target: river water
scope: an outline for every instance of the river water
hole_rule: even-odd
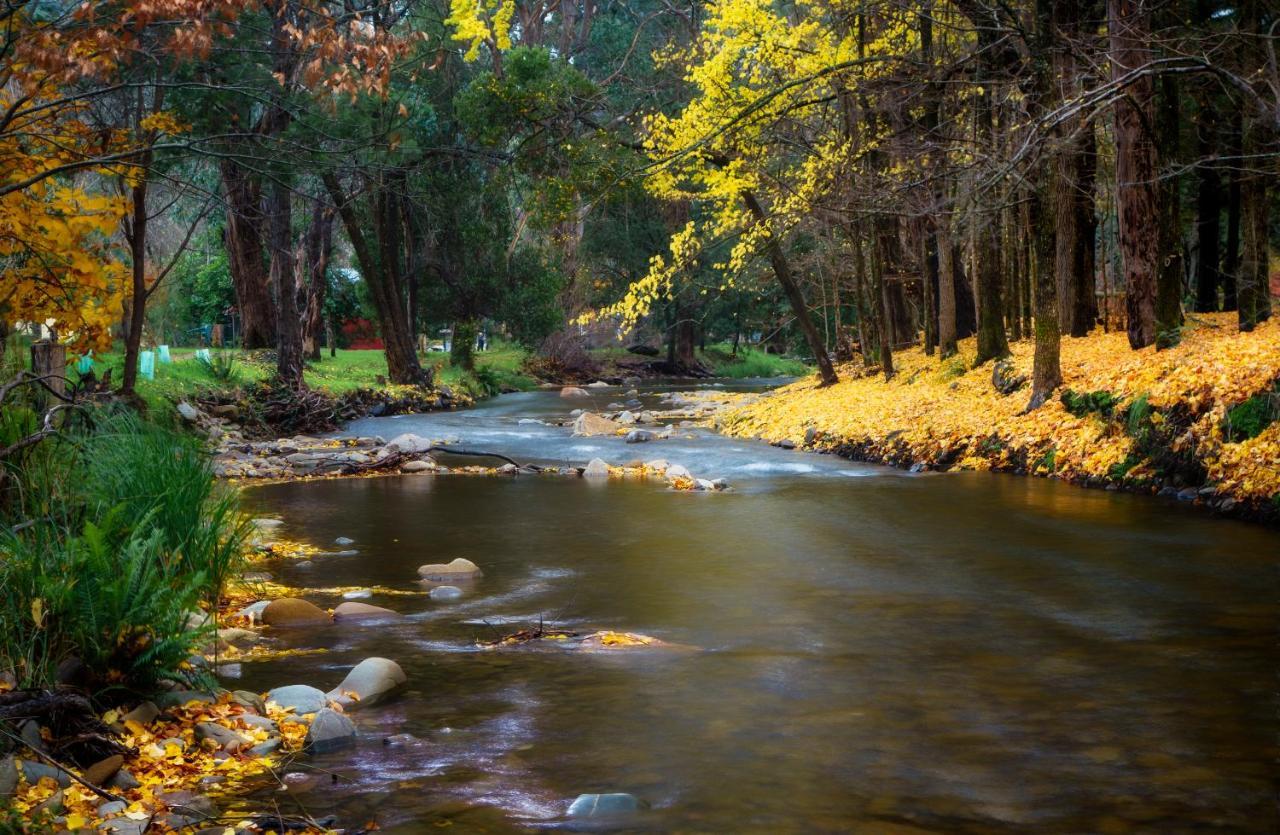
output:
[[[653,482],[551,477],[410,476],[281,484],[246,491],[251,508],[284,519],[283,535],[326,547],[337,537],[351,537],[358,556],[317,556],[309,569],[284,561],[267,569],[323,606],[339,603],[336,587],[374,586],[409,594],[377,593],[367,601],[408,615],[388,625],[339,625],[274,636],[276,646],[328,650],[245,665],[228,686],[260,690],[293,682],[333,688],[351,665],[372,654],[398,660],[410,679],[401,697],[358,713],[359,746],[310,761],[340,776],[307,793],[267,793],[285,812],[334,813],[346,827],[374,820],[391,832],[520,832],[568,826],[566,806],[580,792],[630,792],[642,802],[642,812],[615,825],[627,832],[1027,832],[1074,833],[1277,832],[1277,535],[1154,499],[1070,487],[1052,481],[985,474],[915,475],[690,431],[673,440],[626,447],[619,439],[570,438],[567,428],[518,421],[561,418],[586,403],[537,392],[498,397],[466,412],[363,420],[349,431],[391,437],[406,430],[547,465],[661,457],[734,485],[727,493],[679,493]],[[654,636],[678,647],[591,653],[555,645],[482,651],[475,642],[540,622],[576,631],[623,630]],[[432,602],[416,583],[416,566],[463,556],[486,572],[460,601]],[[625,399],[613,388],[592,393],[590,408]],[[663,389],[651,386],[640,398],[651,405]],[[397,733],[417,740],[385,745]]]

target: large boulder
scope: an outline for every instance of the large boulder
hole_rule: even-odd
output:
[[[463,558],[457,558],[446,564],[427,564],[419,567],[418,574],[424,580],[436,582],[449,582],[472,579],[482,575],[480,568],[470,560]]]
[[[335,750],[354,743],[357,731],[354,724],[350,718],[329,708],[325,708],[317,712],[308,729],[305,739],[305,745],[308,750],[317,753]]]
[[[389,609],[359,602],[348,601],[340,604],[335,608],[333,617],[335,621],[343,621],[395,618],[401,617],[399,613]]]
[[[433,444],[431,440],[412,433],[404,433],[394,438],[384,446],[385,453],[397,453],[410,454],[427,452]]]
[[[583,412],[574,421],[572,427],[572,436],[585,437],[607,435],[615,435],[623,428],[621,424],[591,412]]]
[[[263,623],[274,626],[292,626],[325,623],[331,621],[328,613],[311,603],[297,598],[281,598],[270,602],[261,612],[261,619]]]
[[[339,685],[327,694],[327,698],[341,705],[347,710],[352,710],[382,701],[405,683],[408,679],[400,666],[392,660],[373,656],[364,660],[354,667]]]
[[[296,715],[305,715],[315,713],[325,708],[327,704],[327,699],[324,693],[316,688],[308,685],[289,685],[273,689],[267,693],[266,701],[287,709],[292,708]]]

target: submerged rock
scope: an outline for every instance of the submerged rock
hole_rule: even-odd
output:
[[[609,793],[605,794],[581,794],[571,803],[567,815],[572,818],[590,818],[634,814],[638,809],[639,805],[637,799],[633,795],[626,793]]]
[[[339,685],[327,694],[327,698],[342,705],[347,711],[375,704],[385,699],[406,683],[407,677],[400,666],[392,660],[379,657],[371,657],[362,661],[351,670]]]
[[[584,388],[573,386],[566,386],[561,388],[560,392],[560,396],[564,398],[589,396],[589,394]]]
[[[340,536],[334,539],[334,544],[341,546],[346,546],[354,544],[354,539],[344,536]]]
[[[648,430],[640,429],[634,429],[627,433],[625,437],[625,442],[629,444],[642,443],[653,441],[657,438],[656,434]]]
[[[458,557],[446,564],[428,564],[418,567],[418,574],[422,579],[430,581],[447,581],[471,579],[482,575],[480,568],[470,560]]]
[[[323,623],[331,621],[328,613],[311,603],[297,598],[282,598],[268,602],[261,613],[261,618],[264,623],[274,626],[290,626]]]
[[[429,597],[433,600],[441,601],[442,600],[452,600],[457,599],[463,596],[463,592],[459,587],[448,585],[433,588],[429,593]]]
[[[342,621],[397,618],[401,617],[400,613],[381,607],[353,601],[340,603],[334,610],[334,621]]]

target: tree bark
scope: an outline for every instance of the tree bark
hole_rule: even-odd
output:
[[[1255,102],[1247,102],[1243,116],[1242,159],[1246,170],[1242,172],[1240,185],[1242,250],[1236,285],[1240,331],[1251,331],[1271,316],[1271,304],[1269,281],[1269,224],[1268,181],[1275,176],[1275,157],[1270,155],[1275,137],[1274,117],[1268,125],[1270,114],[1262,112],[1261,103],[1268,91],[1263,89]],[[1263,19],[1262,0],[1245,0],[1240,4],[1241,28],[1247,36],[1242,45],[1246,69],[1250,71],[1266,66],[1268,58],[1264,41],[1269,31]]]
[[[144,327],[147,291],[145,279],[146,253],[146,244],[148,228],[147,203],[147,181],[145,176],[130,189],[132,202],[130,219],[126,229],[126,239],[130,247],[131,261],[131,298],[129,308],[128,326],[125,333],[125,352],[121,390],[124,395],[131,395],[135,391],[142,333]],[[149,158],[143,165],[144,174],[149,169]]]
[[[810,349],[814,354],[822,385],[830,385],[839,381],[824,344],[815,326],[802,293],[791,272],[789,264],[776,235],[769,234],[766,240],[766,247],[775,276],[785,292],[795,317]],[[744,191],[741,198],[756,222],[762,225],[766,224],[766,217],[763,209],[752,192]]]
[[[303,325],[298,303],[299,280],[297,259],[292,247],[292,197],[288,186],[277,179],[272,185],[267,202],[267,223],[270,254],[270,278],[278,292],[277,309],[277,377],[282,384],[293,389],[303,388]]]
[[[228,258],[228,264],[240,316],[240,345],[246,349],[270,348],[275,344],[277,312],[270,290],[262,237],[264,222],[259,181],[231,159],[222,159],[220,165],[226,208],[226,223],[224,241]]]
[[[323,310],[327,288],[327,272],[332,250],[332,232],[334,220],[334,210],[322,200],[317,199],[306,237],[307,293],[304,321],[303,340],[304,355],[313,360],[320,360],[320,337],[324,326]]]
[[[938,336],[940,357],[944,359],[951,357],[957,352],[957,316],[955,266],[955,255],[949,227],[950,223],[949,217],[945,215],[938,219],[937,233],[939,289],[938,296]]]
[[[1153,117],[1154,86],[1149,76],[1143,74],[1127,84],[1123,96],[1115,103],[1116,197],[1120,245],[1126,289],[1127,332],[1131,348],[1139,349],[1156,341],[1156,288],[1159,269],[1160,212],[1155,145],[1149,131]],[[1108,19],[1113,79],[1121,79],[1127,72],[1146,65],[1152,59],[1151,48],[1150,14],[1142,0],[1108,0]]]

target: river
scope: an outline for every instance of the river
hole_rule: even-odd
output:
[[[726,493],[676,493],[655,482],[553,477],[407,476],[278,484],[245,491],[252,509],[284,519],[283,536],[323,546],[348,536],[358,556],[317,556],[309,569],[283,560],[266,568],[323,606],[342,600],[316,589],[373,585],[409,594],[376,594],[367,601],[408,615],[393,623],[326,627],[274,637],[277,646],[328,650],[244,665],[227,686],[259,690],[298,682],[330,689],[364,656],[388,656],[403,665],[410,683],[396,700],[358,712],[358,747],[312,758],[340,778],[280,803],[281,810],[337,815],[343,827],[375,820],[389,832],[522,832],[565,826],[568,802],[583,792],[631,792],[643,809],[618,825],[625,831],[805,833],[1028,832],[1276,832],[1278,539],[1274,533],[1151,498],[1082,489],[1047,480],[977,473],[916,475],[687,430],[674,439],[627,447],[620,439],[570,438],[568,428],[533,423],[626,398],[611,388],[593,392],[589,403],[544,391],[500,396],[466,412],[368,419],[348,427],[353,435],[413,432],[548,465],[660,457],[733,485]],[[575,631],[626,630],[656,637],[679,647],[591,653],[547,645],[483,651],[475,642],[540,622]],[[432,602],[416,583],[416,566],[462,556],[480,564],[485,574],[459,601]],[[664,387],[648,386],[640,399],[654,405]],[[402,733],[417,741],[384,744]]]

